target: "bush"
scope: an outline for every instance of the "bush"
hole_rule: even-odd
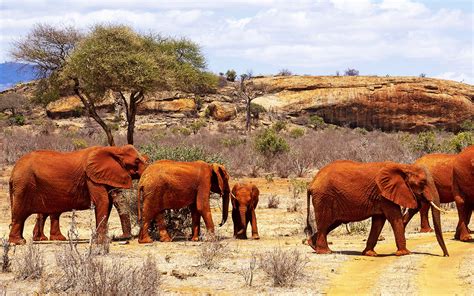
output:
[[[322,129],[326,127],[327,125],[322,117],[321,117],[317,115],[311,115],[309,119],[310,124],[314,126],[315,129]]]
[[[234,82],[237,76],[237,74],[235,70],[231,69],[229,69],[225,74],[227,80],[233,82]]]
[[[76,150],[83,149],[87,148],[88,146],[87,142],[83,139],[77,138],[73,138],[71,141],[73,145]]]
[[[466,131],[468,132],[462,132],[445,141],[441,146],[444,147],[441,149],[450,152],[458,153],[460,152],[465,148],[471,145],[474,145],[474,137],[473,132]]]
[[[365,221],[355,222],[350,222],[346,224],[346,229],[348,234],[359,234],[363,235],[368,233],[371,224],[370,220],[363,220]]]
[[[273,286],[282,287],[292,287],[298,279],[304,278],[304,269],[308,261],[298,250],[285,251],[280,248],[276,248],[274,249],[263,253],[259,255],[260,268],[264,271],[268,278],[272,279]]]
[[[22,126],[25,124],[25,117],[21,114],[17,114],[13,116],[9,119],[11,125],[15,125]]]
[[[266,156],[274,156],[281,153],[288,152],[289,150],[289,146],[287,142],[282,137],[278,136],[275,130],[268,128],[255,137],[255,147],[257,151]]]
[[[203,148],[194,146],[195,147],[189,147],[185,146],[175,147],[158,146],[153,144],[149,144],[141,147],[140,151],[148,156],[152,162],[155,161],[165,159],[180,161],[194,161],[201,160],[210,163],[217,163],[224,164],[224,160],[220,154],[215,154],[206,152]]]
[[[472,120],[466,120],[462,122],[460,126],[463,131],[474,131],[474,121]]]
[[[345,70],[344,75],[347,76],[359,76],[359,71],[355,69],[347,68],[349,69]]]
[[[284,68],[280,70],[277,74],[277,76],[289,76],[293,75],[291,71],[288,69]]]
[[[431,131],[425,131],[427,132],[422,132],[418,133],[414,143],[413,144],[412,148],[416,151],[418,151],[428,153],[432,153],[436,151],[437,151],[438,147],[439,147],[436,142],[436,136],[435,132]]]
[[[246,286],[251,287],[252,285],[254,274],[254,272],[257,267],[256,263],[257,259],[256,255],[254,254],[253,253],[249,262],[249,266],[247,267],[242,267],[239,273],[244,279]]]
[[[168,233],[172,239],[178,237],[187,239],[191,235],[192,219],[191,215],[191,211],[189,207],[179,209],[171,210],[165,210],[164,217]]]
[[[267,207],[270,208],[278,208],[280,203],[280,198],[278,196],[274,195],[270,195],[268,198],[268,202]]]
[[[2,263],[1,272],[10,272],[11,270],[11,260],[9,256],[11,245],[8,240],[9,239],[3,238],[2,237],[1,241],[3,252],[2,259]]]
[[[192,123],[189,126],[189,127],[193,134],[197,134],[200,129],[207,126],[207,125],[206,121],[202,119],[197,119],[199,120],[196,120]]]
[[[272,127],[277,133],[285,129],[287,124],[286,122],[282,120],[278,120],[278,121],[274,123]]]
[[[40,251],[39,247],[31,242],[29,242],[18,255],[16,255],[13,266],[13,270],[15,277],[15,279],[19,280],[40,279],[43,273],[45,265],[42,252]]]
[[[215,236],[216,237],[209,238],[201,245],[201,249],[199,255],[199,260],[202,266],[208,269],[212,269],[217,267],[218,260],[226,256],[227,250],[227,244],[223,243],[219,237]]]
[[[293,128],[292,130],[291,128],[289,135],[290,137],[295,139],[304,136],[305,132],[306,131],[302,128]]]
[[[264,107],[258,104],[251,102],[250,105],[250,112],[254,119],[255,118],[259,118],[260,114],[261,113],[265,113],[266,111]]]

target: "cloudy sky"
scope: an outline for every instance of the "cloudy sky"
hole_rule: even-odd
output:
[[[141,1],[106,0],[102,1],[64,1],[0,0],[0,62],[11,60],[9,53],[12,41],[24,36],[36,22],[57,25],[73,25],[86,31],[93,23],[108,23],[127,24],[144,33],[152,31],[177,37],[185,36],[199,43],[207,57],[209,69],[214,72],[224,72],[231,67],[240,73],[252,70],[254,74],[273,74],[284,68],[298,74],[330,75],[348,68],[358,69],[361,75],[418,75],[425,72],[427,76],[449,79],[474,84],[473,45],[473,5],[470,0],[291,0],[229,0],[211,1],[207,0]]]

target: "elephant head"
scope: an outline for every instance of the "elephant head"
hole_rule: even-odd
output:
[[[224,225],[228,217],[228,210],[230,197],[229,175],[224,166],[219,164],[211,164],[212,173],[211,178],[211,192],[219,193],[222,197],[223,206],[222,219],[221,223],[218,225],[220,226]]]
[[[86,167],[86,174],[93,182],[119,188],[130,188],[132,184],[132,179],[139,179],[146,166],[146,161],[131,144],[119,147],[115,146],[109,147],[100,147],[91,152],[88,157]]]
[[[433,222],[437,239],[439,244],[443,251],[445,256],[449,256],[443,239],[441,227],[440,210],[440,198],[433,179],[430,172],[424,167],[416,165],[406,165],[393,163],[393,164],[386,166],[379,171],[376,177],[376,182],[382,196],[387,199],[404,208],[409,209],[411,215],[419,211],[422,203],[426,202],[430,203],[432,208]]]

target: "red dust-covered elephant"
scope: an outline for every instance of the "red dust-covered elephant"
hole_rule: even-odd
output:
[[[368,163],[362,163],[350,161],[335,161],[320,170],[308,187],[307,212],[307,234],[311,235],[308,240],[308,244],[319,254],[331,253],[327,241],[327,234],[343,223],[359,221],[372,217],[372,224],[366,247],[362,253],[368,256],[376,256],[377,254],[374,249],[386,220],[391,224],[394,234],[397,247],[396,256],[405,255],[410,253],[406,246],[405,231],[401,207],[408,208],[420,208],[421,204],[426,202],[431,203],[433,207],[439,209],[439,196],[431,176],[427,170],[418,166],[390,162]],[[449,256],[445,245],[442,234],[439,210],[432,210],[436,236],[445,256]],[[316,229],[314,235],[309,221],[310,209],[310,198],[312,198],[315,213]]]
[[[234,237],[241,239],[247,239],[247,226],[250,221],[252,228],[252,239],[259,239],[255,210],[259,200],[259,190],[254,184],[244,183],[238,183],[233,186],[231,195],[232,211],[232,216],[234,227]]]
[[[150,236],[149,231],[152,221],[156,221],[159,231],[160,241],[167,242],[172,240],[167,231],[164,219],[164,209],[178,209],[190,206],[192,218],[192,241],[199,240],[200,220],[202,215],[209,234],[214,234],[214,225],[211,214],[210,203],[210,192],[221,194],[223,202],[222,221],[220,227],[227,221],[230,191],[229,184],[229,176],[224,166],[217,164],[210,164],[202,161],[188,162],[183,162],[168,160],[159,160],[148,166],[140,179],[138,187],[138,199],[139,219],[142,223],[139,235],[138,243],[150,243],[154,240]],[[140,204],[143,197],[143,208],[142,214],[140,214]]]
[[[100,241],[105,237],[109,215],[112,205],[110,193],[114,188],[131,188],[133,179],[138,179],[145,168],[146,162],[135,148],[131,144],[119,147],[102,147],[98,146],[72,152],[61,152],[42,150],[32,152],[19,159],[15,165],[9,182],[12,219],[9,241],[16,244],[24,244],[23,231],[25,220],[32,214],[37,213],[59,216],[58,214],[75,209],[82,210],[90,208],[92,202],[95,206],[96,225]]]

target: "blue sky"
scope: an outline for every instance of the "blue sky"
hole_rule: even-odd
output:
[[[273,74],[284,67],[297,74],[331,75],[338,71],[342,73],[347,67],[358,69],[361,75],[403,75],[418,76],[421,72],[430,76],[474,84],[473,45],[473,4],[467,0],[442,1],[392,0],[295,0],[291,1],[275,0],[166,1],[109,1],[61,1],[1,0],[0,5],[0,61],[12,60],[8,53],[11,48],[11,43],[25,35],[35,23],[48,23],[54,25],[73,25],[85,31],[94,23],[118,23],[127,24],[142,32],[154,31],[166,35],[189,37],[201,45],[208,61],[208,68],[214,72],[224,72],[231,67],[240,73],[252,70],[254,74]]]

